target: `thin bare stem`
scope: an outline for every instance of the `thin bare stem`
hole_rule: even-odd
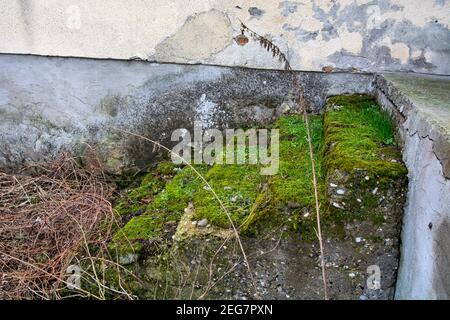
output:
[[[312,173],[314,192],[315,203],[317,226],[317,235],[319,242],[320,249],[321,255],[321,264],[322,276],[324,292],[324,296],[325,300],[328,300],[327,280],[327,276],[325,267],[324,250],[321,228],[319,199],[317,182],[315,166],[314,153],[311,135],[310,132],[309,118],[304,106],[303,95],[301,95],[300,99],[301,106],[303,103],[303,114],[306,130],[309,149],[310,160],[311,162]]]
[[[328,293],[327,278],[325,262],[325,257],[323,241],[321,229],[319,197],[318,190],[316,172],[314,158],[314,150],[312,142],[308,111],[307,113],[303,89],[301,85],[299,85],[297,77],[293,74],[293,70],[285,54],[273,42],[257,33],[249,28],[241,22],[241,30],[243,34],[246,32],[250,33],[251,38],[258,42],[263,48],[272,53],[274,58],[277,56],[280,62],[284,63],[284,70],[294,75],[293,76],[293,82],[294,88],[299,88],[300,92],[299,97],[299,108],[303,116],[307,136],[309,152],[310,157],[314,192],[317,227],[317,235],[319,243],[321,256],[320,254],[324,294],[324,299],[328,301]]]

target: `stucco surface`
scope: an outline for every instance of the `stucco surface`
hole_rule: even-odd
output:
[[[126,59],[141,59],[160,62],[194,63],[265,68],[282,68],[279,64],[257,44],[251,42],[243,47],[238,45],[231,39],[239,33],[240,21],[244,22],[247,26],[277,43],[283,51],[287,53],[293,67],[298,70],[320,70],[327,65],[337,69],[371,71],[411,71],[442,74],[450,74],[450,0],[305,0],[291,1],[255,0],[251,1],[193,0],[117,0],[113,1],[63,0],[0,0],[0,52],[61,56]]]

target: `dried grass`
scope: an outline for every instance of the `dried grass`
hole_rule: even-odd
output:
[[[85,252],[88,247],[104,247],[115,219],[110,201],[114,188],[106,182],[98,161],[94,160],[82,168],[74,159],[65,154],[46,164],[29,166],[16,175],[0,171],[0,299],[11,299],[38,298],[44,299],[59,298],[61,291],[65,289],[66,270],[78,253]]]

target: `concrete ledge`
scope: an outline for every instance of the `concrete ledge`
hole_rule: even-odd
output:
[[[396,293],[396,299],[450,299],[450,128],[450,77],[417,75],[411,74],[383,74],[376,77],[377,96],[379,101],[396,119],[403,147],[403,157],[409,171],[408,175],[409,181],[407,202],[403,221],[401,257]]]
[[[433,151],[443,167],[444,176],[450,179],[450,76],[420,75],[407,73],[405,74],[392,73],[380,75],[376,77],[376,87],[395,107],[396,111],[404,117],[412,112],[414,116],[410,115],[408,118],[409,123],[405,124],[405,129],[412,135],[417,133],[422,138],[428,137],[433,143]]]

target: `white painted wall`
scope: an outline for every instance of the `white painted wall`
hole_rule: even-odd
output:
[[[0,0],[0,53],[13,53],[100,58],[128,59],[136,57],[161,62],[197,63],[268,68],[281,68],[278,64],[254,42],[240,48],[231,38],[239,33],[240,20],[256,31],[274,40],[288,55],[294,68],[305,70],[319,70],[328,65],[347,70],[355,69],[367,71],[397,70],[450,74],[450,0],[302,0],[295,1],[271,0],[236,1],[208,0]]]

